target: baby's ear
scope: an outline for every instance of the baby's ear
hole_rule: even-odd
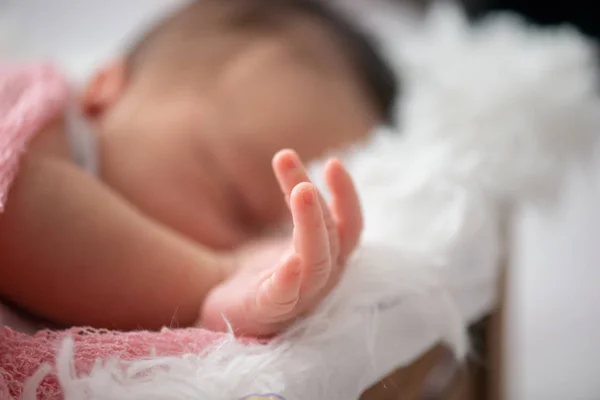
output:
[[[84,114],[92,119],[100,117],[113,105],[119,100],[125,90],[127,73],[125,60],[120,58],[111,62],[96,72],[84,88],[80,98],[81,108]]]

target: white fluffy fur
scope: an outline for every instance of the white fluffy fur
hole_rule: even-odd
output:
[[[463,328],[495,305],[495,290],[503,253],[503,223],[510,218],[510,210],[523,202],[551,199],[570,160],[583,159],[600,129],[600,102],[593,92],[597,87],[591,46],[573,31],[534,31],[513,17],[501,16],[473,29],[452,6],[436,10],[424,24],[411,25],[367,1],[351,3],[350,12],[361,12],[363,22],[381,37],[391,59],[404,75],[404,96],[398,106],[400,134],[382,128],[373,139],[345,155],[362,195],[367,224],[364,242],[339,287],[317,311],[269,346],[244,347],[230,339],[207,354],[139,361],[123,365],[115,361],[98,364],[89,376],[76,376],[72,371],[72,341],[63,345],[56,368],[68,399],[233,399],[256,393],[277,392],[289,400],[349,400],[396,367],[409,363],[441,339],[462,355],[467,349]]]

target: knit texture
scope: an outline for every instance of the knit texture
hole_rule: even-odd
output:
[[[4,208],[9,189],[17,173],[21,156],[26,149],[32,137],[38,132],[55,116],[64,109],[68,94],[68,85],[60,72],[48,64],[38,64],[21,67],[0,64],[0,212]]]
[[[4,326],[0,331],[0,400],[21,398],[27,385],[37,391],[37,399],[58,400],[64,397],[54,371],[56,357],[59,347],[68,336],[74,340],[75,374],[89,374],[96,362],[121,362],[148,359],[163,356],[180,356],[184,354],[200,354],[227,339],[228,335],[195,328],[171,330],[164,329],[160,332],[119,332],[86,328],[75,328],[64,331],[44,330],[32,335],[16,332]],[[42,372],[41,382],[38,386],[35,381],[37,372]],[[47,373],[43,372],[46,365]]]

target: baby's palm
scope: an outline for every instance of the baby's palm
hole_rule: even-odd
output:
[[[332,207],[327,206],[318,192],[310,182],[300,159],[293,151],[285,150],[276,155],[273,162],[274,171],[291,210],[294,223],[294,231],[292,237],[278,238],[266,238],[247,245],[239,252],[236,261],[237,267],[230,279],[215,289],[208,296],[203,307],[202,322],[205,327],[218,330],[227,330],[226,319],[237,335],[270,335],[280,331],[289,325],[299,316],[309,311],[331,291],[338,281],[347,258],[357,245],[362,229],[362,218],[358,198],[351,179],[339,161],[333,160],[325,167],[326,180],[333,194]]]

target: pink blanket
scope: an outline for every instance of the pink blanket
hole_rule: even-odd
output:
[[[127,333],[81,328],[75,328],[65,331],[41,331],[33,336],[17,332],[5,327],[0,329],[0,399],[19,398],[26,382],[45,362],[53,367],[59,345],[69,335],[75,340],[75,359],[76,373],[88,373],[96,360],[115,358],[124,361],[146,358],[153,356],[173,356],[190,353],[201,353],[213,345],[219,343],[227,337],[223,334],[211,332],[200,329],[163,330],[162,332],[131,332]],[[37,391],[39,400],[58,400],[63,397],[56,378],[50,374],[40,385]]]
[[[58,346],[63,339],[70,335],[75,341],[75,364],[77,372],[87,372],[96,359],[115,357],[121,360],[130,360],[148,357],[152,354],[159,355],[175,355],[187,353],[199,353],[226,337],[222,334],[195,329],[155,332],[140,332],[122,333],[81,328],[64,331],[42,331],[32,336],[12,329],[31,330],[34,325],[26,326],[28,322],[0,302],[0,400],[19,398],[26,382],[44,363],[54,366]],[[68,86],[63,76],[50,65],[42,64],[18,68],[0,65],[0,212],[4,209],[7,196],[12,183],[18,172],[19,160],[33,136],[64,109],[68,95]],[[38,388],[38,397],[45,400],[60,399],[62,395],[57,380],[50,375]]]

